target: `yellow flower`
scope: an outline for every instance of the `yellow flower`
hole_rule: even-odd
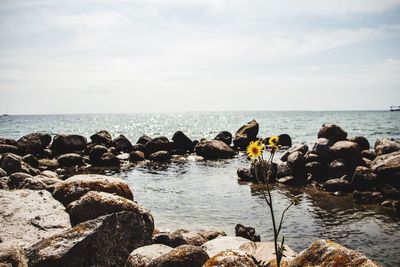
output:
[[[277,150],[279,147],[278,142],[279,144],[279,137],[277,136],[271,136],[269,139],[269,145],[273,151]]]
[[[250,142],[249,146],[247,147],[246,151],[249,157],[252,158],[258,157],[262,155],[263,149],[262,143],[258,140],[256,141],[254,141]]]

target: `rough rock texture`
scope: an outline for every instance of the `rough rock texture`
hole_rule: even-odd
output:
[[[253,120],[244,125],[236,131],[233,142],[235,147],[243,149],[245,149],[251,141],[255,140],[259,130],[259,126],[257,122],[253,118]]]
[[[172,137],[172,139],[174,143],[174,149],[180,149],[184,151],[192,151],[194,147],[193,141],[181,131],[176,131]]]
[[[60,167],[68,167],[79,166],[83,165],[83,159],[81,155],[74,153],[68,153],[58,157],[58,160],[57,158]]]
[[[222,251],[210,258],[203,266],[204,267],[257,267],[253,260],[249,255],[242,251],[229,249],[228,250]]]
[[[236,250],[240,248],[239,247],[245,243],[249,242],[249,240],[241,237],[223,236],[221,236],[207,242],[202,245],[202,247],[207,253],[211,258],[220,252],[228,249],[232,249]]]
[[[249,243],[245,243],[239,247],[239,250],[246,252],[247,254],[252,256],[259,262],[267,263],[274,259],[275,259],[275,252],[274,243],[272,242],[247,242]],[[294,258],[297,254],[297,253],[288,246],[284,244],[285,250],[284,255],[286,256],[284,259],[290,260]]]
[[[95,191],[91,191],[82,196],[79,200],[73,202],[68,205],[67,209],[70,215],[72,225],[73,225],[105,215],[122,211],[129,211],[137,213],[141,213],[143,217],[148,216],[148,220],[153,220],[152,215],[145,209],[133,201],[120,196],[108,193]]]
[[[33,267],[50,266],[57,266],[61,267],[72,266],[123,266],[130,252],[139,247],[151,244],[151,235],[154,229],[152,222],[146,220],[141,214],[130,212],[119,212],[79,224],[72,228],[56,235],[50,237],[35,244],[27,250],[27,255],[29,266]]]
[[[18,140],[16,146],[17,144],[18,149],[25,153],[26,154],[34,154],[39,153],[45,149],[50,143],[51,141],[51,136],[48,134],[36,133],[32,133],[22,137]]]
[[[400,154],[396,153],[392,153],[392,154],[387,155],[387,157],[383,159],[377,160],[375,164],[374,165],[375,159],[372,166],[372,170],[376,173],[380,181],[386,181],[388,182],[397,188],[400,188]]]
[[[115,147],[117,152],[124,152],[128,153],[131,152],[132,148],[132,144],[128,139],[128,138],[123,135],[120,135],[114,139],[112,143],[114,147]]]
[[[334,124],[323,124],[321,128],[318,133],[318,138],[325,138],[329,140],[333,143],[335,143],[339,141],[346,140],[347,136],[347,134],[341,127]]]
[[[22,248],[16,244],[11,242],[9,243],[0,243],[0,266],[3,267],[28,267],[26,258],[24,252]]]
[[[121,180],[116,178],[113,178],[101,175],[88,174],[86,175],[76,175],[56,184],[54,189],[53,196],[65,205],[68,205],[71,201],[77,200],[85,194],[90,191],[97,191],[104,192],[113,193],[131,200],[133,200],[133,196],[132,192],[127,184]]]
[[[55,159],[49,159],[45,158],[47,159],[41,159],[37,160],[39,161],[39,166],[43,168],[53,169],[53,170],[58,168],[59,166],[58,161]]]
[[[256,228],[251,227],[247,227],[240,224],[237,224],[235,227],[235,236],[242,237],[255,242],[260,241],[261,241],[260,236],[256,234],[255,229]]]
[[[216,140],[206,140],[197,144],[195,147],[196,154],[205,158],[206,159],[219,159],[230,158],[234,156],[236,154],[234,150],[227,145],[222,141]]]
[[[96,144],[108,146],[111,144],[112,140],[111,134],[107,131],[106,130],[102,130],[96,133],[91,136],[90,137],[91,141]]]
[[[19,150],[16,146],[4,144],[0,144],[0,154],[8,153],[19,154],[20,151]]]
[[[196,246],[188,245],[182,245],[159,257],[149,262],[148,267],[185,267],[189,266],[194,267],[201,267],[209,258],[206,252],[201,248]]]
[[[316,240],[310,247],[303,251],[296,257],[292,261],[289,266],[291,267],[316,266],[336,266],[357,267],[361,266],[366,267],[373,267],[382,266],[369,259],[363,254],[346,248],[341,245],[329,240]]]
[[[39,164],[39,162],[37,158],[31,154],[29,154],[25,155],[22,159],[25,163],[27,163],[33,167],[36,168],[38,168]]]
[[[151,245],[140,247],[131,252],[125,264],[125,267],[146,267],[149,262],[165,254],[170,252],[173,248],[170,247],[162,244],[154,244],[152,245]]]
[[[41,190],[46,190],[48,185],[41,179],[36,177],[34,177],[28,174],[20,172],[16,172],[9,176],[8,181],[8,188],[11,189],[20,189]]]
[[[305,160],[304,155],[303,153],[299,151],[296,151],[292,153],[287,157],[287,163],[292,167],[295,172],[298,171],[304,170],[305,164],[306,163]]]
[[[241,181],[256,182],[256,178],[252,175],[251,170],[248,168],[238,168],[237,171],[237,175],[240,179]]]
[[[5,144],[10,145],[17,146],[17,141],[12,139],[4,138],[0,138],[0,144]]]
[[[51,146],[51,150],[56,154],[63,154],[77,152],[82,151],[86,148],[87,144],[87,139],[84,137],[80,135],[58,135],[53,138],[53,142]]]
[[[345,160],[349,162],[357,162],[361,160],[361,151],[357,143],[352,142],[348,141],[337,141],[330,149],[330,151],[334,158],[340,158]]]
[[[308,151],[308,147],[307,145],[297,144],[299,145],[295,145],[289,149],[281,156],[281,160],[283,161],[287,161],[289,155],[293,153],[298,151],[302,153],[302,154],[306,154]]]
[[[6,153],[1,157],[0,164],[0,168],[7,172],[8,176],[9,175],[16,172],[20,172],[22,167],[22,162],[21,164],[22,159],[20,156],[10,153]]]
[[[330,160],[331,156],[330,148],[332,143],[331,142],[331,141],[326,138],[319,138],[314,145],[311,151],[312,154],[318,155],[322,163],[327,162]]]
[[[377,139],[374,145],[374,147],[375,151],[378,156],[391,153],[398,151],[400,151],[400,142],[399,140],[391,139],[383,138],[385,139]]]
[[[356,203],[365,204],[374,204],[381,203],[383,199],[383,196],[381,192],[365,192],[355,191],[353,194],[353,198]]]
[[[357,190],[366,191],[375,189],[378,186],[379,182],[377,178],[377,175],[370,169],[366,167],[360,166],[359,166],[355,169],[352,180],[352,185],[355,190]]]
[[[174,232],[162,232],[154,235],[153,238],[153,242],[159,244],[163,244],[174,248],[185,244],[189,245],[200,246],[202,245],[209,240],[210,240],[210,236],[206,237],[200,233],[198,233],[190,231],[183,229],[179,229]]]
[[[0,190],[0,239],[5,242],[12,240],[23,247],[26,247],[43,239],[67,229],[71,226],[69,220],[68,213],[64,212],[64,207],[52,197],[50,193],[46,191],[18,190],[8,191]]]
[[[230,146],[232,142],[232,138],[233,138],[231,133],[227,131],[223,131],[219,133],[215,136],[215,138],[213,139],[217,140],[222,141],[228,145],[229,146]]]

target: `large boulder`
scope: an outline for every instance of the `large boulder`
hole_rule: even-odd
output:
[[[311,153],[318,155],[322,163],[328,162],[330,160],[331,156],[330,148],[332,144],[330,140],[326,138],[318,138],[311,151]]]
[[[7,153],[3,155],[0,160],[0,168],[7,172],[8,176],[9,175],[16,172],[20,172],[22,169],[22,158],[19,156],[11,153]]]
[[[239,250],[243,251],[255,258],[258,262],[263,263],[268,263],[275,259],[276,258],[275,254],[275,250],[274,243],[272,242],[247,242],[249,243],[245,243],[239,247]],[[289,261],[294,258],[298,254],[292,249],[286,245],[284,245],[284,255],[285,255],[284,259],[289,260]],[[280,265],[283,266],[285,265]]]
[[[395,152],[395,153],[388,154],[386,158],[378,160],[372,165],[372,169],[377,175],[379,180],[382,181],[388,182],[397,188],[400,188],[400,154]],[[389,156],[389,155],[393,155],[394,156]]]
[[[337,159],[338,158],[344,159],[345,160],[349,162],[359,162],[361,159],[361,151],[359,146],[357,143],[348,141],[337,141],[330,149],[330,151],[333,157]]]
[[[114,139],[112,143],[115,148],[117,152],[124,152],[128,153],[131,152],[132,148],[132,144],[125,136],[121,134],[122,135],[120,135]]]
[[[53,138],[53,142],[51,146],[51,149],[53,153],[57,155],[60,154],[79,152],[84,151],[87,145],[87,140],[84,136],[72,134],[73,135],[58,135]]]
[[[162,244],[153,244],[146,246],[140,247],[131,252],[125,264],[125,267],[144,267],[148,266],[149,262],[165,254],[170,252],[173,248],[170,247]]]
[[[215,136],[215,138],[213,139],[217,140],[222,141],[228,145],[229,146],[230,146],[232,142],[232,138],[233,138],[231,133],[227,131],[223,131],[219,133]]]
[[[42,152],[50,143],[51,141],[51,137],[49,134],[37,133],[31,133],[20,138],[17,142],[17,146],[23,153],[28,154],[34,154]]]
[[[204,267],[221,267],[225,266],[234,267],[257,267],[256,263],[254,261],[251,256],[244,252],[239,250],[235,250],[229,249],[220,252],[209,259],[203,266]]]
[[[365,150],[369,150],[370,149],[370,145],[368,139],[362,136],[355,136],[350,138],[349,137],[348,141],[354,142],[358,144],[360,149],[363,151]]]
[[[305,158],[303,153],[299,151],[295,151],[289,155],[287,159],[287,163],[292,167],[295,172],[304,170],[305,166]]]
[[[333,143],[335,143],[339,141],[346,140],[347,136],[347,132],[344,131],[341,127],[334,124],[323,124],[321,128],[318,133],[318,138],[325,138],[329,140]]]
[[[249,240],[242,237],[222,236],[221,236],[207,242],[202,245],[202,248],[206,251],[210,258],[223,251],[230,249],[236,250],[240,248],[244,243],[246,243],[250,242]]]
[[[83,161],[83,159],[81,155],[74,153],[68,153],[58,157],[57,160],[59,164],[60,167],[67,167],[80,166],[84,164]]]
[[[400,151],[400,141],[392,138],[393,139],[389,139],[385,138],[383,139],[377,139],[374,145],[374,147],[375,151],[378,156],[391,153],[398,151]]]
[[[9,242],[5,243],[0,243],[0,266],[3,267],[28,267],[26,258],[24,252],[24,250],[18,245],[12,242]]]
[[[161,136],[163,137],[157,137],[153,139],[152,139],[145,144],[144,153],[145,151],[146,156],[148,156],[155,152],[160,151],[170,151],[172,147],[172,146],[170,142],[167,137]]]
[[[19,154],[20,152],[18,148],[16,146],[4,144],[0,144],[0,154],[8,153]]]
[[[47,266],[71,267],[74,266],[123,266],[130,252],[139,247],[151,244],[151,235],[154,229],[153,222],[145,219],[142,214],[125,211],[104,216],[79,224],[72,228],[61,233],[52,236],[35,244],[27,250],[28,265],[32,267]]]
[[[352,185],[355,190],[366,191],[373,190],[378,186],[379,182],[377,178],[377,175],[370,169],[366,167],[362,166],[359,166],[355,169],[352,180]]]
[[[68,205],[67,210],[69,212],[72,225],[75,225],[84,221],[91,220],[104,215],[124,211],[129,211],[142,214],[144,218],[147,216],[147,220],[153,220],[152,215],[145,209],[140,206],[135,202],[126,198],[113,194],[102,192],[95,191],[91,191],[82,196],[79,200],[73,202]]]
[[[108,131],[104,130],[102,130],[96,133],[91,136],[90,137],[91,141],[95,144],[109,146],[111,145],[112,139],[111,135]]]
[[[86,175],[76,175],[56,184],[53,192],[53,196],[58,200],[65,205],[67,205],[73,201],[77,200],[85,194],[90,191],[96,191],[112,193],[126,198],[133,201],[133,196],[132,192],[127,184],[121,180],[116,178],[107,177],[107,176],[91,174]]]
[[[253,120],[244,125],[237,130],[234,136],[234,141],[233,139],[234,146],[241,149],[245,149],[249,144],[252,141],[256,140],[259,129],[259,124],[253,118]]]
[[[64,210],[62,204],[55,200],[49,192],[45,191],[33,191],[25,190],[11,190],[13,191],[0,190],[0,205],[2,212],[2,216],[0,216],[0,239],[5,242],[12,241],[25,248],[43,239],[67,229],[71,227],[68,214]]]
[[[367,258],[364,254],[348,249],[341,245],[329,240],[317,240],[308,248],[303,251],[291,261],[289,267],[316,266],[338,266],[357,267],[361,266],[368,267],[376,267],[380,266],[380,265]]]
[[[201,248],[196,246],[188,245],[182,245],[173,249],[169,252],[149,262],[147,266],[150,267],[185,267],[189,266],[194,267],[201,267],[209,258],[206,252]]]
[[[234,150],[227,145],[223,141],[215,140],[204,140],[196,145],[195,147],[195,151],[197,155],[204,157],[206,159],[219,159],[230,158],[234,156],[236,154]]]
[[[295,145],[289,149],[281,156],[281,160],[283,161],[287,161],[289,155],[297,151],[303,153],[301,154],[306,154],[308,151],[308,146],[303,144],[297,144],[299,145]]]
[[[8,188],[11,189],[20,189],[41,190],[46,190],[48,186],[45,182],[40,179],[41,178],[37,179],[29,174],[18,172],[10,175],[8,179]]]
[[[179,149],[185,151],[192,151],[194,147],[193,141],[181,131],[176,131],[172,137],[172,139],[174,143],[174,149]]]

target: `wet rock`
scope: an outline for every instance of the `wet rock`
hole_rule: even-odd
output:
[[[153,221],[153,218],[149,211],[140,206],[136,203],[131,200],[125,198],[120,196],[108,193],[95,191],[91,191],[82,196],[79,200],[73,202],[68,205],[67,210],[70,214],[71,224],[74,225],[86,221],[91,220],[104,215],[124,211],[129,211],[141,214],[147,220]]]
[[[394,153],[390,156],[391,154],[387,155],[387,157],[383,159],[379,160],[373,162],[372,169],[377,175],[379,180],[389,182],[389,183],[397,188],[400,188],[400,154]]]
[[[47,186],[48,185],[41,180],[42,179],[37,179],[32,176],[29,174],[24,173],[20,172],[18,172],[10,175],[8,179],[8,188],[11,189],[20,189],[41,190],[46,190]]]
[[[307,153],[308,151],[308,146],[306,145],[299,144],[297,145],[296,145],[291,148],[284,153],[281,158],[282,161],[287,161],[289,155],[295,152],[301,152],[303,155]]]
[[[151,234],[154,228],[152,222],[146,220],[140,213],[128,212],[125,211],[104,216],[79,224],[72,228],[61,233],[52,236],[35,244],[27,250],[27,255],[29,266],[35,267],[42,266],[58,266],[62,267],[73,266],[123,266],[128,256],[134,249],[151,244]]]
[[[102,130],[96,133],[91,136],[90,137],[91,141],[95,144],[107,146],[110,146],[112,142],[112,138],[110,133],[109,132],[105,130]]]
[[[330,148],[332,143],[331,142],[331,141],[326,138],[319,138],[314,145],[311,151],[314,154],[318,155],[321,161],[321,163],[326,162],[327,162],[331,159],[331,155]]]
[[[165,254],[170,252],[173,248],[170,247],[165,245],[159,244],[154,244],[146,246],[140,247],[131,252],[125,264],[125,267],[147,267],[150,262],[151,261]]]
[[[237,250],[242,245],[249,242],[249,240],[242,237],[223,236],[214,239],[207,242],[202,245],[202,248],[206,251],[210,258],[223,251],[230,249]]]
[[[170,151],[171,149],[171,144],[167,137],[161,136],[163,137],[157,137],[147,142],[145,146],[145,153],[147,157],[153,153],[160,151]]]
[[[349,162],[359,162],[361,159],[361,151],[357,143],[352,142],[348,141],[337,141],[330,149],[330,151],[332,155],[335,159],[340,158],[345,160]]]
[[[168,151],[158,151],[149,155],[149,159],[153,161],[162,162],[166,162],[170,160],[171,158],[171,156]]]
[[[79,152],[84,151],[87,145],[87,139],[84,137],[80,135],[76,135],[72,134],[74,135],[58,135],[53,138],[53,142],[51,146],[51,148],[52,152],[56,155],[70,153]]]
[[[17,146],[17,141],[12,139],[4,138],[0,138],[0,144],[4,144],[8,145]]]
[[[132,146],[132,152],[135,151],[139,151],[144,152],[145,150],[144,145],[142,144],[136,144]]]
[[[274,243],[272,242],[248,242],[240,246],[239,250],[240,250],[255,258],[258,262],[263,263],[267,263],[267,264],[276,258],[275,256],[275,252]],[[297,257],[297,253],[288,246],[284,245],[285,250],[284,253],[285,257],[283,258],[289,261],[291,261],[296,255]],[[283,266],[285,265],[280,265]]]
[[[0,168],[7,172],[8,176],[9,175],[16,172],[20,172],[22,167],[22,162],[21,164],[22,158],[19,156],[11,153],[7,153],[3,155],[0,161]]]
[[[383,138],[385,139],[377,139],[374,145],[374,148],[377,156],[378,156],[391,153],[398,151],[400,151],[400,142],[399,140],[391,139]]]
[[[241,149],[246,149],[246,148],[250,142],[251,141],[253,141],[257,139],[257,135],[259,130],[259,126],[257,122],[253,118],[253,120],[244,125],[236,131],[233,142],[234,146]]]
[[[277,177],[280,178],[292,175],[294,174],[293,168],[286,162],[280,162],[277,166]]]
[[[193,151],[194,147],[192,140],[181,131],[176,131],[172,137],[172,139],[174,143],[174,149],[180,149],[184,151]]]
[[[81,166],[84,164],[83,161],[82,156],[78,154],[74,153],[68,153],[58,157],[58,160],[57,158],[60,167],[66,167]]]
[[[97,166],[101,166],[101,156],[106,153],[108,152],[108,150],[105,146],[101,145],[95,145],[91,150],[89,154],[89,158],[92,165]]]
[[[362,192],[358,191],[354,191],[353,196],[353,198],[356,203],[365,204],[374,204],[381,203],[383,199],[383,194],[382,196],[381,192],[374,192],[366,191]]]
[[[197,144],[195,147],[196,154],[205,158],[206,159],[219,159],[230,158],[234,156],[236,154],[235,151],[223,142],[218,140],[206,140]]]
[[[1,168],[0,169],[0,177],[2,177],[7,176],[7,172]]]
[[[321,181],[324,180],[325,177],[327,177],[327,170],[321,163],[317,162],[310,162],[305,165],[305,171],[310,174],[311,174],[312,178],[317,181]]]
[[[251,173],[255,179],[256,182],[275,182],[276,180],[278,168],[278,164],[276,163],[265,162],[262,168],[258,167],[256,167],[253,163],[250,168]],[[264,171],[265,173],[262,172]]]
[[[173,248],[186,244],[186,241],[182,235],[178,233],[171,233],[168,232],[164,233],[159,233],[154,235],[152,240],[154,244],[162,244]]]
[[[355,169],[352,180],[352,185],[355,190],[366,191],[373,190],[378,186],[379,182],[377,178],[377,175],[370,169],[366,167],[360,166],[359,166]]]
[[[20,138],[17,142],[17,146],[19,150],[23,151],[23,153],[28,154],[32,154],[39,153],[45,149],[50,143],[51,141],[51,137],[49,134],[35,133],[31,133]]]
[[[339,141],[346,140],[347,136],[347,132],[344,131],[341,127],[334,124],[323,124],[321,129],[319,130],[318,134],[318,138],[325,138],[331,141],[333,144]]]
[[[360,149],[363,151],[365,150],[369,150],[370,149],[370,145],[368,140],[365,137],[361,136],[356,136],[349,138],[348,141],[354,142],[358,144]]]
[[[132,148],[132,144],[125,136],[121,134],[122,135],[120,135],[114,139],[112,143],[115,148],[117,152],[124,152],[128,153],[131,152]]]
[[[39,167],[51,169],[53,169],[53,170],[58,168],[59,166],[57,159],[49,159],[45,158],[47,159],[41,159],[37,160],[39,161]]]
[[[222,141],[229,146],[231,145],[233,136],[232,135],[230,132],[226,131],[223,131],[219,133],[215,136],[214,140],[217,140]]]
[[[217,254],[209,259],[203,266],[204,267],[220,267],[224,266],[235,267],[257,267],[250,255],[249,255],[242,251],[229,249],[228,250],[222,251]]]
[[[97,163],[96,161],[96,166],[109,167],[119,167],[120,165],[120,161],[118,157],[112,153],[110,152],[106,152],[101,156],[99,161]]]
[[[126,198],[133,201],[133,196],[132,192],[127,184],[121,180],[116,178],[107,177],[107,176],[91,174],[85,175],[76,175],[56,184],[53,194],[55,198],[65,205],[68,205],[71,201],[77,200],[85,194],[90,191],[96,191],[112,193]]]
[[[24,252],[24,251],[21,247],[14,243],[10,242],[6,243],[0,243],[0,266],[5,267],[28,267],[26,258]]]
[[[38,159],[31,154],[29,154],[25,155],[22,159],[23,161],[27,163],[31,166],[35,168],[38,168],[39,164],[39,163]]]
[[[136,162],[145,160],[145,154],[141,151],[132,151],[130,154],[130,159],[132,162]]]
[[[368,259],[364,254],[348,249],[341,245],[329,240],[316,240],[310,247],[303,251],[297,256],[293,260],[290,264],[289,267],[312,266],[340,266],[355,267],[361,266],[376,267],[381,266]]]
[[[342,176],[347,174],[349,168],[345,161],[341,159],[335,159],[330,163],[328,167],[329,171],[330,177],[337,178],[342,177]]]
[[[305,160],[304,155],[303,153],[299,151],[295,151],[288,156],[287,161],[287,162],[295,172],[300,170],[300,171],[304,170],[305,166]]]
[[[282,177],[278,179],[278,182],[282,184],[291,186],[295,186],[300,184],[298,180],[297,179],[296,180],[294,176],[290,175],[288,176]]]
[[[363,150],[361,154],[363,158],[366,158],[372,161],[376,158],[376,154],[374,150]]]
[[[381,192],[385,199],[392,199],[396,200],[400,199],[400,190],[398,190],[390,185],[388,184],[384,184],[380,189]]]
[[[241,181],[251,182],[255,182],[257,181],[256,179],[251,172],[249,168],[241,168],[237,169],[237,174]]]
[[[184,267],[188,266],[195,267],[201,267],[209,258],[206,252],[201,248],[196,246],[186,245],[182,245],[159,257],[151,261],[148,265],[150,267]]]
[[[334,178],[336,179],[331,179],[326,181],[323,186],[323,189],[330,192],[337,192],[337,191],[341,192],[345,192],[349,193],[353,191],[353,190],[352,186],[350,182],[344,179],[340,178]]]
[[[291,137],[287,134],[281,134],[277,137],[279,137],[279,142],[277,143],[283,147],[291,147],[292,145],[292,141]]]
[[[240,237],[242,237],[254,242],[261,241],[260,236],[258,235],[256,235],[255,228],[251,227],[247,227],[240,224],[237,224],[235,227],[235,236]]]
[[[138,139],[137,144],[142,144],[144,147],[150,140],[151,142],[152,138],[146,135],[143,135]]]
[[[321,160],[321,159],[318,155],[311,152],[308,152],[304,155],[306,163],[314,162],[318,162],[322,164],[325,161]]]
[[[226,236],[226,233],[224,231],[218,230],[204,230],[197,233],[199,234],[203,237],[208,241],[209,241],[218,237],[222,236]]]
[[[19,154],[20,152],[18,148],[16,146],[4,144],[0,144],[0,154],[8,153]]]
[[[25,248],[41,240],[66,229],[70,228],[69,218],[68,214],[64,211],[64,207],[52,197],[50,193],[46,191],[33,191],[25,190],[14,190],[10,191],[0,190],[0,205],[3,214],[0,217],[0,239],[5,242],[10,240]]]

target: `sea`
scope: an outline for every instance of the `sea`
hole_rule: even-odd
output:
[[[372,148],[377,138],[400,138],[400,112],[375,111],[237,111],[233,112],[142,113],[128,114],[33,115],[18,115],[0,116],[0,137],[17,139],[26,134],[33,132],[45,132],[54,135],[62,133],[80,134],[87,137],[100,130],[107,130],[114,136],[123,134],[135,143],[141,135],[172,137],[175,131],[181,130],[193,140],[204,138],[212,139],[221,131],[229,131],[234,133],[240,126],[255,118],[260,126],[259,136],[264,137],[286,133],[290,135],[294,144],[301,143],[311,146],[316,139],[318,131],[323,123],[333,123],[342,127],[351,136],[362,135],[368,139]],[[248,167],[250,163],[242,152],[235,157],[227,160],[200,161],[192,156],[183,161],[161,165],[143,164],[121,171],[108,173],[108,175],[124,179],[130,186],[137,202],[151,211],[155,219],[155,226],[162,230],[175,230],[181,228],[190,230],[219,229],[233,236],[236,223],[254,227],[263,241],[273,241],[271,218],[268,207],[260,194],[259,185],[238,182],[236,171],[238,167]],[[351,195],[338,196],[310,187],[289,187],[274,185],[272,189],[273,199],[277,214],[281,213],[295,195],[300,197],[301,201],[299,205],[291,208],[286,214],[282,230],[287,245],[299,252],[311,245],[316,239],[330,239],[363,253],[385,266],[400,266],[400,215],[392,210],[375,205],[362,205],[353,203]]]

